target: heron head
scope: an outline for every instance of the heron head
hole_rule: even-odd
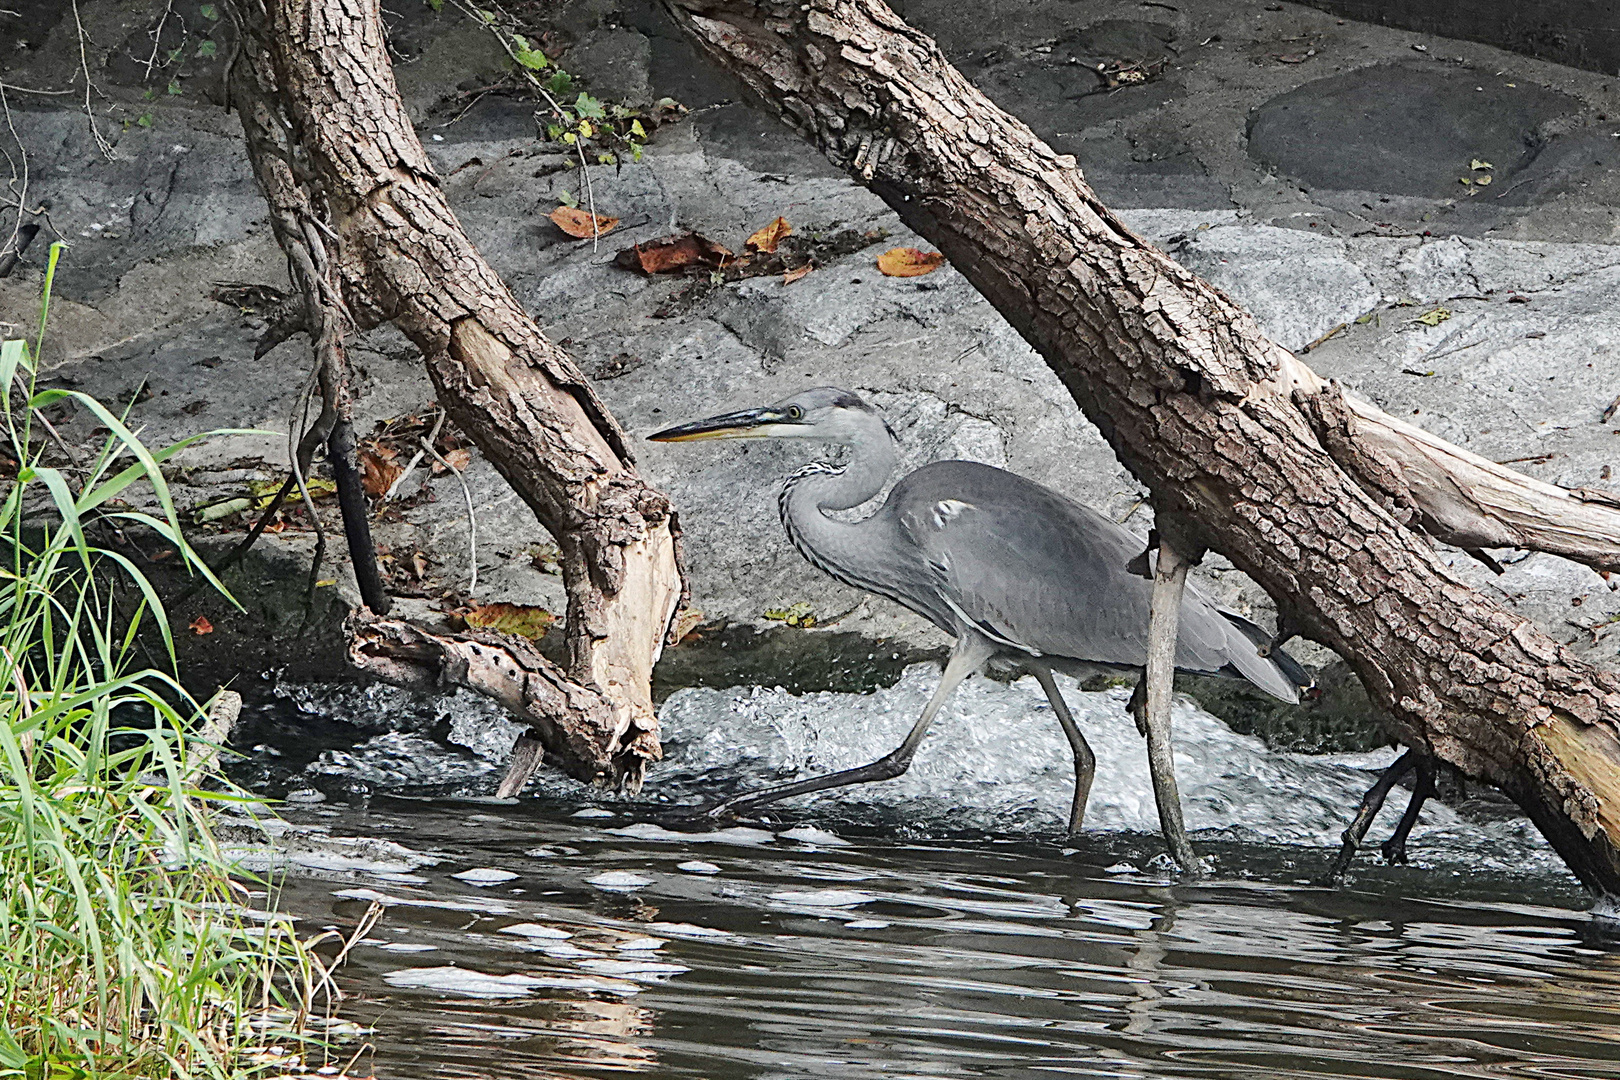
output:
[[[879,412],[853,392],[837,387],[819,387],[806,390],[767,406],[730,412],[664,429],[647,437],[650,441],[679,442],[707,439],[770,438],[794,438],[841,442],[855,442],[875,429],[886,430],[887,426]]]

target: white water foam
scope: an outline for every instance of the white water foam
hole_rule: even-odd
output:
[[[942,712],[907,773],[898,779],[801,797],[795,806],[821,805],[840,814],[880,808],[899,811],[920,828],[980,829],[998,834],[1052,834],[1066,823],[1073,782],[1072,754],[1047,701],[1032,676],[1007,684],[977,675],[963,683]],[[711,797],[713,778],[744,779],[751,786],[789,781],[868,763],[899,745],[939,681],[939,668],[923,663],[908,668],[894,686],[865,695],[824,692],[795,695],[779,688],[685,689],[671,696],[661,710],[667,760],[649,775],[648,790],[693,799]],[[1211,840],[1335,846],[1364,792],[1395,754],[1315,756],[1273,752],[1259,739],[1238,734],[1187,699],[1177,697],[1172,711],[1176,772],[1189,829]],[[1156,833],[1158,824],[1143,740],[1126,711],[1127,690],[1081,691],[1072,679],[1058,677],[1065,699],[1098,759],[1085,825],[1088,830]],[[1444,849],[1480,868],[1517,869],[1557,865],[1556,857],[1523,818],[1479,826],[1431,800],[1414,831],[1413,859]],[[1406,805],[1406,791],[1395,790],[1368,837],[1375,842],[1388,834]]]

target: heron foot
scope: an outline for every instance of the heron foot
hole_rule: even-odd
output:
[[[1419,773],[1419,785],[1396,831],[1382,848],[1385,857],[1389,862],[1406,861],[1405,841],[1423,802],[1432,794],[1433,764],[1415,749],[1407,751],[1383,772],[1363,797],[1355,814],[1342,835],[1342,846],[1323,879],[1323,884],[1341,885],[1345,873],[1360,848],[1368,830],[1395,785],[1414,769],[1426,769],[1429,780],[1428,790],[1424,791],[1423,771]]]
[[[1415,826],[1423,805],[1435,794],[1435,764],[1432,758],[1424,757],[1417,762],[1417,779],[1412,796],[1400,821],[1390,838],[1380,848],[1387,863],[1391,865],[1404,865],[1408,863],[1406,845],[1411,829]]]

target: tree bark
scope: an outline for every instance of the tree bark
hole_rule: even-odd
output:
[[[683,594],[676,520],[667,499],[638,475],[624,434],[567,355],[548,340],[463,233],[403,109],[386,49],[377,0],[238,0],[241,52],[232,60],[234,104],[245,125],[252,161],[271,208],[271,221],[298,279],[324,257],[332,300],[358,330],[393,321],[421,350],[442,405],[527,503],[558,544],[568,597],[565,667],[516,646],[528,675],[548,688],[531,687],[524,711],[559,764],[578,775],[638,786],[646,764],[660,754],[650,690],[651,671]],[[421,681],[367,646],[376,636],[357,640],[351,655],[403,681]],[[509,686],[470,684],[500,701],[510,696]]]
[[[877,0],[664,0],[701,48],[836,163],[865,181],[916,231],[933,241],[1043,356],[1134,475],[1151,488],[1161,529],[1170,528],[1190,551],[1205,547],[1225,554],[1272,595],[1284,623],[1343,655],[1390,717],[1395,737],[1503,789],[1523,807],[1584,883],[1597,892],[1620,892],[1620,677],[1584,663],[1533,625],[1456,580],[1435,554],[1430,535],[1468,548],[1514,545],[1554,552],[1608,570],[1620,561],[1620,515],[1602,499],[1540,483],[1485,461],[1346,396],[1264,335],[1238,305],[1135,235],[1097,199],[1070,155],[1059,155],[960,76],[934,44]]]

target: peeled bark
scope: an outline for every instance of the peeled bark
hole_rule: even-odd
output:
[[[1284,624],[1340,653],[1355,669],[1403,742],[1501,787],[1523,807],[1584,883],[1598,892],[1620,892],[1620,677],[1586,664],[1530,623],[1455,579],[1436,555],[1429,535],[1467,547],[1512,545],[1550,551],[1608,570],[1620,559],[1620,517],[1610,505],[1522,477],[1348,398],[1263,334],[1238,305],[1132,233],[1089,189],[1072,157],[1055,152],[961,77],[932,42],[876,0],[666,0],[667,7],[703,50],[834,161],[866,182],[909,226],[935,243],[1047,361],[1133,474],[1151,488],[1160,528],[1183,550],[1216,549],[1253,578],[1276,600]]]
[[[386,51],[377,0],[240,0],[236,12],[243,38],[232,87],[276,231],[296,270],[311,249],[330,254],[333,288],[351,323],[361,330],[392,321],[420,348],[442,405],[527,503],[558,544],[569,600],[566,622],[567,664],[541,668],[552,692],[530,694],[527,709],[549,751],[572,773],[635,785],[659,748],[650,690],[651,671],[683,594],[675,519],[667,499],[638,476],[624,434],[568,356],[547,339],[462,231],[403,108]],[[504,685],[472,685],[497,700],[509,695]],[[360,661],[374,658],[361,641],[352,652]],[[407,682],[396,661],[384,670]]]

